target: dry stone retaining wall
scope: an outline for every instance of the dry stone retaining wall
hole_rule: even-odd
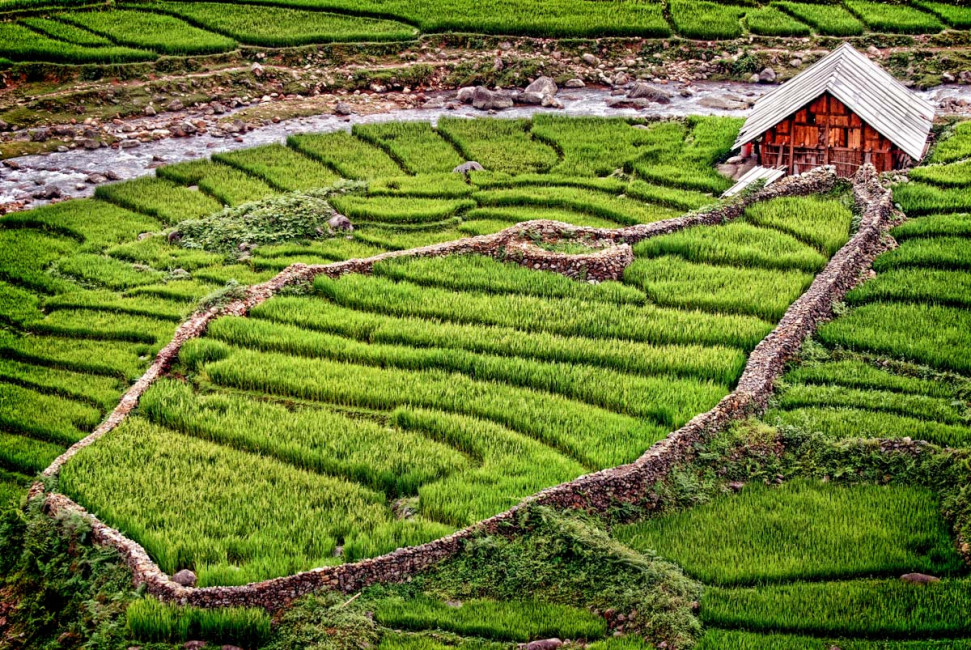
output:
[[[808,335],[831,314],[833,303],[843,296],[875,258],[892,212],[889,192],[880,186],[872,166],[861,170],[854,193],[864,215],[859,232],[834,257],[804,295],[789,308],[778,327],[753,351],[737,388],[710,411],[700,415],[652,447],[634,463],[590,474],[537,493],[516,507],[460,531],[421,546],[399,549],[386,555],[353,563],[326,567],[243,586],[194,588],[178,585],[158,567],[140,545],[99,520],[63,494],[51,493],[45,495],[45,510],[51,515],[79,513],[91,523],[93,542],[117,549],[133,572],[134,582],[164,601],[205,607],[254,606],[276,610],[302,595],[324,588],[353,592],[375,583],[400,581],[458,553],[467,539],[483,531],[494,532],[514,523],[517,512],[531,504],[600,509],[622,502],[651,505],[651,487],[692,455],[692,446],[726,427],[732,421],[764,409],[774,382]],[[495,234],[325,265],[292,265],[270,281],[250,288],[244,298],[193,316],[182,325],[145,374],[126,392],[118,406],[93,433],[66,451],[42,475],[54,476],[75,453],[90,445],[121,423],[151,383],[167,370],[185,341],[203,334],[210,321],[222,315],[243,315],[284,287],[308,281],[321,274],[336,278],[347,273],[369,273],[377,262],[398,257],[426,257],[470,253],[506,257],[511,246],[527,252],[526,264],[570,274],[580,262],[590,265],[592,260],[608,261],[598,267],[616,277],[617,267],[631,255],[630,243],[695,226],[721,223],[739,217],[751,203],[781,196],[805,195],[830,190],[837,180],[831,167],[786,180],[709,211],[669,220],[614,230],[578,227],[549,221],[526,222]],[[525,236],[557,238],[566,236],[610,241],[616,245],[589,255],[571,256],[522,245]],[[32,486],[32,496],[44,495],[43,483]]]

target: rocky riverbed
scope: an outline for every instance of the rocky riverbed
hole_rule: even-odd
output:
[[[754,101],[775,86],[769,84],[703,81],[680,83],[629,81],[609,87],[585,87],[579,79],[560,89],[538,82],[522,90],[507,91],[467,88],[454,92],[431,93],[404,103],[377,93],[359,93],[342,98],[335,106],[319,106],[320,113],[285,119],[279,117],[252,119],[262,106],[271,115],[276,107],[286,115],[286,97],[244,98],[229,105],[216,102],[187,107],[171,103],[152,115],[102,124],[61,125],[45,128],[29,137],[61,138],[65,143],[52,153],[7,159],[0,166],[0,213],[33,207],[56,200],[90,196],[99,184],[147,175],[157,166],[206,157],[214,153],[284,141],[289,134],[349,130],[353,125],[396,120],[437,121],[442,115],[472,117],[487,115],[507,118],[528,117],[540,111],[554,111],[573,116],[602,116],[664,118],[695,114],[744,116]],[[920,92],[939,107],[941,114],[971,114],[971,85],[950,85]]]

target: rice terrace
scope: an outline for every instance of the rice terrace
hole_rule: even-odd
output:
[[[971,650],[971,7],[961,0],[544,0],[263,0],[259,2],[0,0],[0,649],[623,650]]]

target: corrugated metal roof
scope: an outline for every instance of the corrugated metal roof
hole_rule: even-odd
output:
[[[757,166],[751,169],[747,172],[730,188],[723,193],[722,197],[730,197],[740,192],[750,185],[760,180],[765,180],[765,186],[767,186],[784,175],[784,170]]]
[[[866,122],[916,160],[921,159],[934,116],[935,110],[932,104],[912,92],[881,67],[848,44],[844,44],[812,66],[758,100],[741,130],[734,147],[738,147],[755,139],[826,92],[830,93],[846,105]]]

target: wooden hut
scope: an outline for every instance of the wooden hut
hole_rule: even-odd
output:
[[[822,165],[834,165],[839,176],[850,177],[864,163],[871,163],[881,172],[908,167],[923,156],[934,115],[934,106],[904,86],[878,65],[848,44],[844,44],[818,62],[758,100],[740,132],[735,147],[753,143],[759,166],[797,174]]]

